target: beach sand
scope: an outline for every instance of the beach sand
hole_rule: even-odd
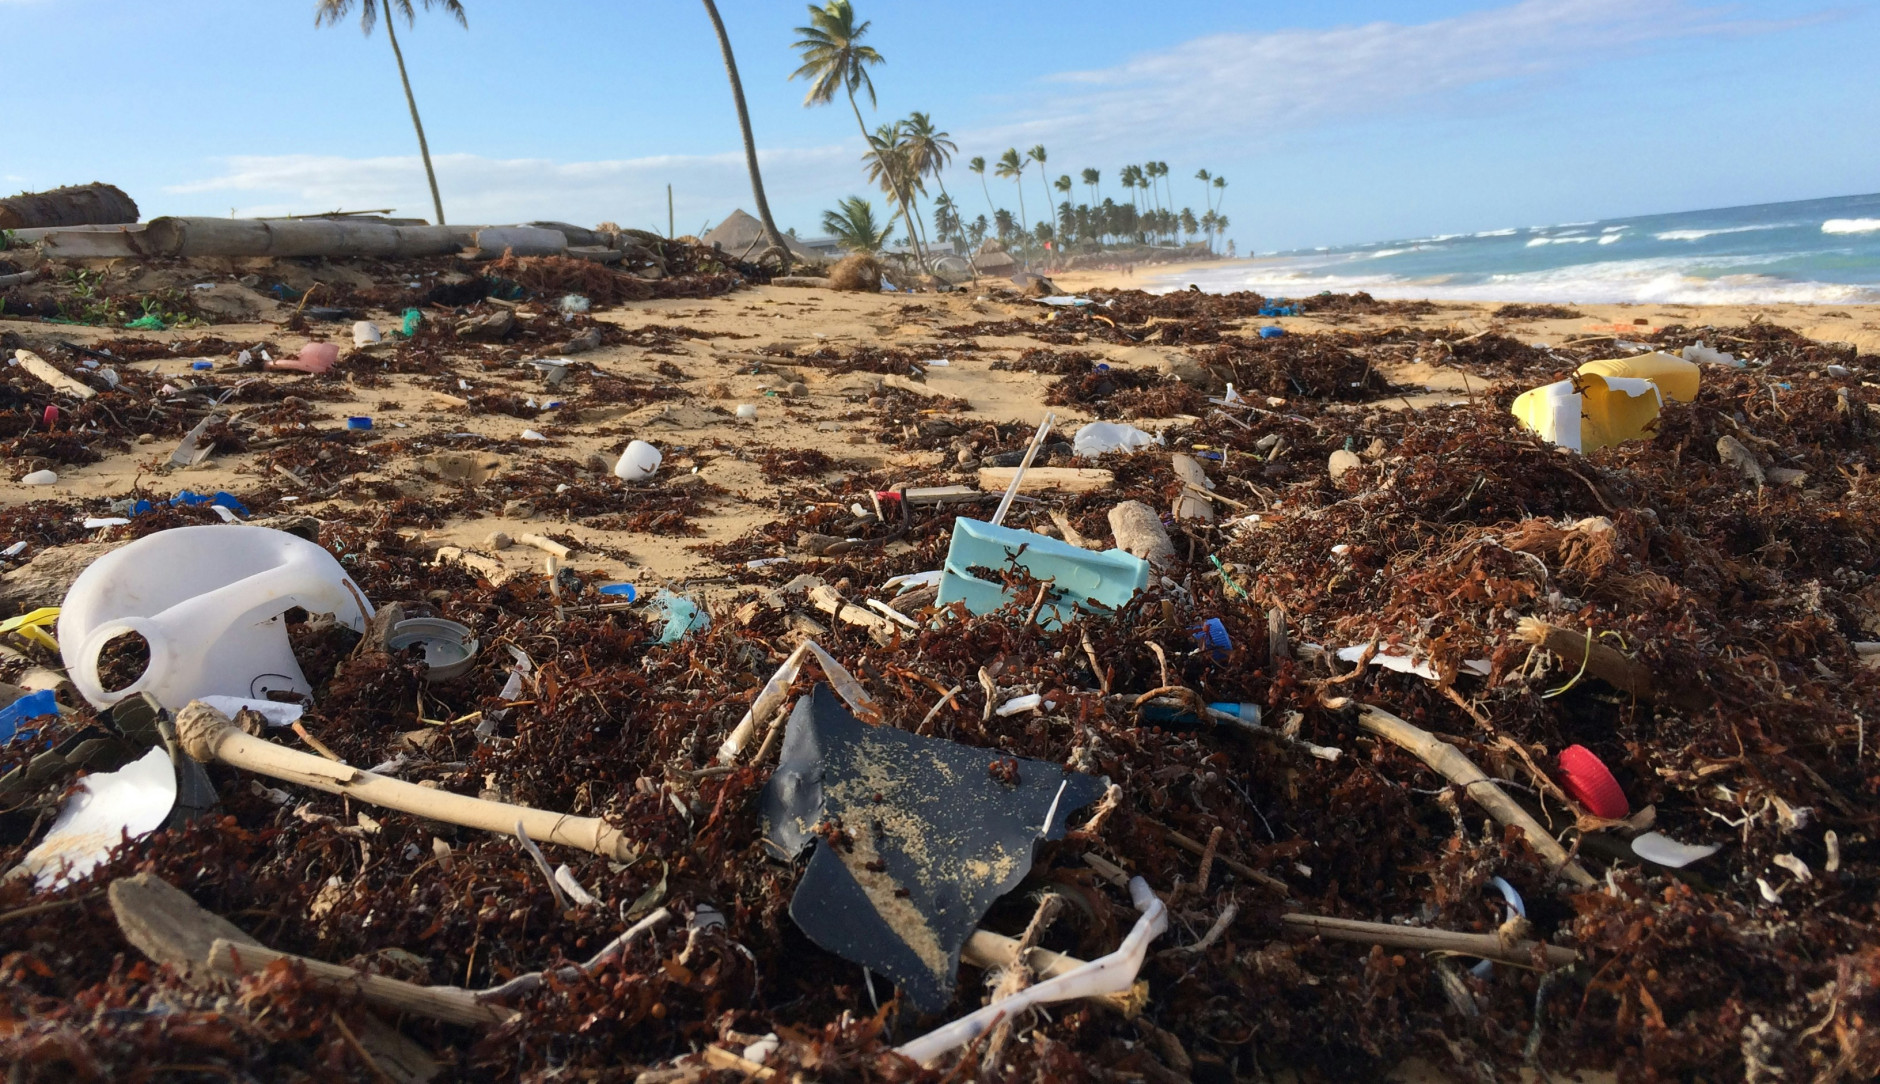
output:
[[[579,423],[555,426],[552,415],[529,421],[502,414],[452,412],[431,400],[436,378],[387,375],[343,401],[315,401],[313,426],[340,429],[349,415],[373,415],[379,440],[414,441],[468,431],[512,442],[505,453],[512,466],[534,455],[613,461],[630,438],[647,439],[667,452],[661,477],[668,485],[686,485],[693,476],[723,489],[694,520],[703,537],[609,530],[537,517],[451,518],[422,537],[424,545],[480,548],[490,532],[554,531],[583,544],[572,565],[642,582],[678,582],[723,571],[698,547],[735,539],[789,511],[779,507],[755,459],[770,449],[813,449],[860,470],[887,470],[911,484],[945,484],[952,462],[945,452],[904,450],[878,442],[862,407],[878,384],[964,399],[966,419],[1034,425],[1053,409],[1064,433],[1091,419],[1073,407],[1047,407],[1043,399],[1053,376],[992,369],[1032,349],[1065,350],[1027,334],[973,336],[979,350],[952,356],[943,327],[1020,319],[1048,329],[1051,310],[1032,302],[972,293],[901,295],[838,293],[821,289],[757,287],[713,299],[634,302],[596,316],[627,329],[680,325],[702,334],[658,349],[607,347],[578,356],[576,365],[673,386],[683,396],[649,404],[584,405]],[[1439,301],[1434,314],[1287,318],[1246,324],[1278,323],[1293,332],[1453,328],[1460,337],[1495,328],[1527,342],[1556,345],[1597,336],[1637,337],[1671,324],[1735,326],[1763,318],[1819,339],[1852,342],[1864,352],[1880,352],[1880,311],[1855,307],[1590,305],[1576,319],[1499,320],[1491,304]],[[51,499],[118,499],[139,490],[166,496],[183,489],[242,493],[265,481],[264,455],[224,455],[193,469],[168,472],[169,439],[83,465],[60,465],[56,484],[43,487],[0,481],[0,507]],[[892,347],[951,364],[931,368],[923,381],[858,372],[835,377],[818,368],[768,358],[758,373],[751,357],[773,346],[808,351],[825,346],[844,352],[860,347]],[[1402,364],[1384,370],[1412,407],[1444,402],[1483,391],[1489,380],[1458,368]],[[381,458],[358,482],[394,484],[406,497],[444,499],[450,487],[418,473],[414,454]],[[307,339],[272,322],[147,333],[152,340],[179,341],[211,333],[234,342],[268,338],[291,354]],[[1153,367],[1170,349],[1094,342],[1073,347],[1117,365]],[[373,514],[374,501],[342,498],[293,506],[310,515],[352,519]],[[1075,272],[1057,277],[1061,286],[1087,289],[1129,277]],[[540,566],[541,555],[519,548],[489,555],[516,570]],[[123,332],[64,326],[57,337],[88,344]],[[0,319],[0,330],[44,336],[47,325]],[[187,360],[137,363],[129,367],[187,372]],[[745,424],[731,415],[738,404],[757,405],[758,419]],[[528,429],[550,429],[552,443],[517,440]],[[809,389],[801,399],[780,394],[797,380]],[[340,337],[344,330],[325,324],[322,336]],[[1180,267],[1161,267],[1156,275],[1179,274]]]

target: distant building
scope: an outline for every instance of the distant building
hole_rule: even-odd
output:
[[[761,222],[738,208],[700,239],[703,244],[720,249],[736,260],[751,260],[761,256],[768,247]],[[784,241],[795,259],[808,262],[821,262],[830,256],[785,234]]]

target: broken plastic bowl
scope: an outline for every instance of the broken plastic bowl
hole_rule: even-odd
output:
[[[57,636],[72,682],[89,703],[105,708],[137,693],[150,692],[165,709],[178,710],[207,693],[266,700],[269,692],[312,693],[288,642],[284,614],[295,607],[311,614],[333,613],[340,622],[361,633],[374,610],[332,555],[315,543],[285,532],[254,526],[219,525],[176,528],[150,535],[100,557],[77,577],[62,603]],[[100,654],[111,639],[134,632],[146,642],[150,659],[143,673],[122,689],[106,690],[99,673]]]

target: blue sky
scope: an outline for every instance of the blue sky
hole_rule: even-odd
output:
[[[1314,4],[1237,2],[1015,4],[1002,0],[857,0],[886,63],[874,70],[881,103],[870,124],[924,109],[955,137],[962,157],[944,180],[969,216],[988,209],[964,158],[1045,143],[1050,177],[1096,166],[1111,197],[1120,165],[1167,160],[1177,203],[1202,209],[1198,167],[1229,177],[1224,207],[1243,252],[1880,191],[1880,121],[1872,59],[1880,45],[1880,4],[1777,0],[1722,5],[1691,0],[1318,0]],[[430,205],[384,28],[365,39],[355,24],[315,30],[312,1],[0,0],[0,46],[7,56],[0,104],[0,190],[110,180],[154,214],[273,214],[384,207],[428,218]],[[751,201],[718,48],[700,5],[686,0],[538,0],[529,4],[468,1],[469,30],[432,11],[401,36],[451,220],[466,223],[552,218],[665,228],[665,184],[673,183],[681,233]],[[846,105],[805,110],[789,46],[805,6],[786,0],[719,0],[734,42],[779,224],[815,235],[820,212],[844,195],[867,192],[857,162],[862,143]],[[1013,185],[987,177],[999,206],[1017,208]],[[1025,206],[1036,220],[1043,191],[1028,170]]]

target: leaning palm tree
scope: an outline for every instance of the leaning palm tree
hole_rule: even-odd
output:
[[[1038,173],[1041,185],[1045,185],[1045,197],[1044,206],[1047,211],[1051,208],[1050,187],[1050,182],[1044,167],[1047,161],[1047,152],[1045,147],[1041,144],[1030,149],[1028,153],[1030,160],[1036,163],[1039,167]]]
[[[884,60],[874,48],[860,43],[871,24],[865,20],[857,26],[850,0],[829,0],[824,7],[809,6],[810,26],[796,28],[800,38],[794,45],[804,63],[790,76],[807,78],[812,83],[803,103],[806,107],[830,103],[839,89],[845,91],[866,144],[871,136],[860,113],[855,94],[858,87],[866,90],[874,107],[877,98],[867,68]],[[897,189],[895,193],[911,239],[915,231],[907,198]],[[913,246],[917,262],[925,269],[926,259],[917,242]]]
[[[987,201],[989,210],[996,212],[997,208],[990,194],[989,187],[985,180],[985,174],[987,163],[985,157],[976,156],[968,161],[968,170],[979,176]]]
[[[791,252],[773,219],[767,202],[746,103],[731,43],[713,0],[702,0],[719,41],[733,96],[737,116],[741,131],[754,200],[769,249],[778,253],[783,272],[788,272],[791,261]]]
[[[1097,204],[1099,199],[1098,188],[1100,181],[1100,171],[1095,168],[1084,168],[1081,172],[1081,182],[1091,188],[1091,205]]]
[[[840,247],[852,252],[872,253],[881,249],[894,229],[892,222],[882,223],[877,221],[870,201],[860,196],[851,196],[840,200],[836,209],[823,212],[822,229],[832,236]]]
[[[438,226],[446,224],[436,179],[426,139],[400,47],[396,39],[393,14],[401,14],[406,18],[408,27],[415,25],[415,11],[411,0],[362,0],[360,25],[362,32],[369,36],[382,11],[419,144],[433,202]],[[316,26],[335,25],[350,15],[354,0],[316,0]],[[467,28],[467,19],[460,0],[421,0],[426,11],[437,5]]]
[[[958,148],[948,133],[937,129],[929,114],[915,111],[902,123],[910,164],[916,176],[931,175],[935,180],[943,197],[947,196],[942,175],[943,170],[949,165]]]
[[[1025,215],[1022,184],[1018,184],[1027,163],[1022,159],[1015,148],[1009,148],[998,161],[995,168],[995,175],[1013,180],[1018,191],[1020,205],[1019,220],[1022,229],[1027,216]]]

